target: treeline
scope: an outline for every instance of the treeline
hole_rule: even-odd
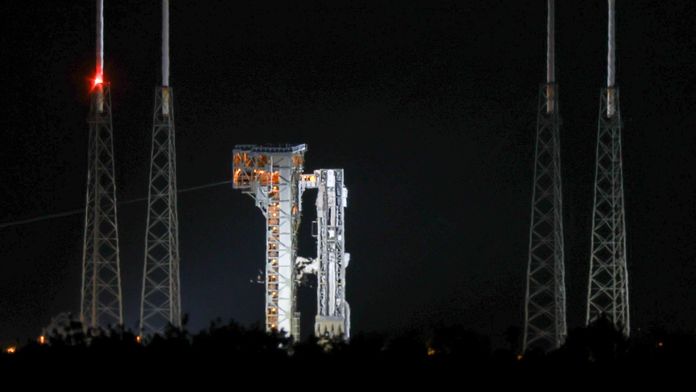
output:
[[[547,353],[531,350],[523,355],[519,353],[514,333],[507,347],[493,349],[489,338],[457,326],[435,328],[428,333],[391,337],[359,333],[348,341],[311,338],[296,343],[280,335],[266,333],[259,328],[241,326],[233,322],[226,324],[215,323],[200,333],[192,334],[184,329],[169,328],[164,335],[142,340],[132,331],[120,328],[84,332],[80,322],[74,321],[61,330],[49,333],[42,340],[25,344],[12,353],[3,352],[0,358],[0,372],[9,372],[33,369],[70,371],[74,369],[100,371],[106,369],[140,373],[150,377],[163,370],[182,378],[203,374],[216,379],[231,377],[249,377],[264,383],[287,375],[289,381],[309,372],[313,380],[330,380],[340,376],[350,383],[369,378],[402,382],[425,377],[441,380],[454,377],[476,377],[485,374],[506,374],[525,379],[549,373],[557,375],[566,372],[620,372],[631,373],[672,371],[683,368],[696,369],[696,337],[692,334],[669,334],[657,331],[627,339],[606,320],[601,320],[587,327],[571,330],[562,348]]]

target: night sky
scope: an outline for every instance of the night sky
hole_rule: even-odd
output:
[[[171,84],[175,90],[179,188],[231,179],[231,149],[241,143],[307,143],[306,169],[344,167],[350,192],[347,213],[347,248],[351,255],[347,287],[354,331],[401,333],[453,322],[498,338],[509,325],[522,326],[538,86],[545,77],[545,5],[544,0],[390,1],[255,1],[251,2],[172,0]],[[696,326],[696,205],[694,201],[696,156],[696,7],[691,0],[619,0],[617,6],[618,84],[621,88],[632,331],[660,328],[693,330]],[[0,223],[84,207],[89,79],[94,73],[94,0],[11,0],[0,5]],[[557,76],[560,88],[568,321],[571,328],[584,322],[590,240],[594,152],[600,89],[606,80],[606,0],[557,2]],[[264,220],[250,198],[224,185],[179,196],[183,311],[189,315],[189,328],[197,332],[216,317],[251,324],[263,319],[263,286],[252,281],[263,267]],[[160,1],[106,1],[105,8],[105,73],[112,86],[118,199],[126,200],[146,196],[154,87],[160,83]],[[75,215],[0,230],[0,343],[35,336],[58,312],[79,311],[83,216]],[[137,327],[145,228],[145,203],[120,206],[119,220],[126,327]],[[314,198],[307,193],[299,254],[314,257],[315,247],[310,234]],[[315,288],[300,290],[304,334],[311,332],[315,308]]]

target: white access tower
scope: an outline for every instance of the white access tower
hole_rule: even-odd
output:
[[[292,336],[299,337],[299,315],[296,310],[296,286],[297,232],[300,224],[301,194],[299,190],[299,182],[303,168],[306,145],[273,146],[237,145],[233,152],[233,188],[241,190],[251,196],[266,219],[265,272],[266,330],[283,332]]]
[[[296,310],[297,286],[306,274],[314,274],[317,278],[317,313],[315,321],[315,336],[348,339],[350,335],[350,308],[346,298],[346,270],[351,256],[345,252],[345,213],[348,191],[344,184],[344,171],[340,169],[320,169],[308,174],[302,174],[306,145],[275,146],[237,145],[233,153],[233,187],[252,196],[266,219],[266,246],[265,250],[266,266],[265,280],[266,292],[266,331],[282,331],[299,339],[299,314]],[[316,209],[317,215],[313,232],[316,239],[317,254],[315,258],[297,257],[297,232],[300,226],[302,209],[301,198],[307,189],[317,189]]]

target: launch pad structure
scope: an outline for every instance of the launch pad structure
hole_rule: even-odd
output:
[[[607,86],[601,90],[596,149],[595,174],[590,266],[587,299],[586,324],[590,324],[601,317],[605,317],[628,338],[630,331],[629,272],[627,264],[627,256],[626,217],[623,178],[622,137],[622,122],[619,99],[619,88],[616,82],[616,56],[615,29],[616,7],[615,0],[608,0]]]
[[[83,246],[80,315],[80,320],[86,329],[96,329],[123,324],[122,291],[121,287],[115,168],[113,145],[113,127],[110,84],[104,80],[104,45],[103,0],[96,0],[96,70],[90,95],[88,160]]]
[[[342,169],[321,169],[309,174],[303,174],[306,144],[277,146],[237,145],[233,152],[233,187],[251,196],[266,220],[265,271],[265,326],[267,331],[279,331],[299,339],[300,314],[297,310],[297,287],[304,274],[315,274],[317,278],[317,315],[315,321],[315,335],[320,336],[341,336],[347,339],[350,333],[350,309],[345,297],[346,277],[345,272],[350,256],[345,252],[344,211],[347,206],[347,195]],[[317,258],[298,257],[297,236],[302,216],[302,194],[309,189],[317,189],[317,218],[316,222]]]
[[[548,351],[557,349],[564,343],[567,333],[563,217],[560,129],[562,123],[559,106],[558,85],[556,78],[555,57],[555,0],[547,0],[547,57],[546,82],[540,86],[537,119],[531,213],[525,303],[525,319],[523,341],[523,352],[533,349]]]
[[[174,107],[174,91],[169,82],[169,0],[162,0],[162,84],[155,88],[153,123],[151,145],[148,197],[142,288],[140,302],[140,319],[139,332],[141,336],[164,333],[169,325],[179,329],[182,324],[180,271],[179,222],[177,205],[176,138]]]

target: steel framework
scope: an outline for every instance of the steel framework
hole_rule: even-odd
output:
[[[548,27],[547,82],[540,87],[535,151],[534,178],[532,202],[525,307],[525,318],[523,342],[523,351],[533,348],[545,350],[555,349],[561,346],[567,333],[566,318],[566,304],[564,266],[564,242],[563,237],[561,164],[559,131],[561,124],[558,101],[558,87],[555,81],[554,58],[554,0],[548,0]]]
[[[614,87],[604,89],[600,95],[600,110],[597,140],[596,161],[590,267],[586,320],[588,324],[599,317],[604,316],[614,323],[628,337],[630,330],[628,275],[626,253],[626,240],[622,158],[621,135],[622,124],[619,106],[619,89]],[[614,115],[608,116],[610,98],[614,100]]]
[[[169,87],[169,0],[162,0],[162,86],[155,89],[155,100],[148,194],[148,209],[145,244],[145,255],[140,312],[140,335],[162,334],[168,326],[181,327],[181,308],[179,264],[180,260],[178,227],[175,130],[173,98],[173,89]]]
[[[173,90],[169,87],[157,87],[155,91],[155,104],[153,124],[148,200],[148,208],[145,244],[145,257],[140,311],[140,335],[163,333],[167,326],[181,327],[181,301],[180,292],[178,219],[177,208],[176,153],[173,101]]]
[[[547,112],[549,93],[557,110],[558,104],[555,84],[548,84],[541,87],[536,139],[534,181],[532,203],[525,315],[525,324],[523,349],[536,348],[547,350],[560,347],[566,337],[566,308],[564,266],[564,249],[562,215],[562,192],[559,129],[561,121],[558,110]]]
[[[109,84],[97,83],[91,93],[91,108],[88,122],[90,130],[88,152],[88,163],[82,274],[81,308],[80,315],[81,321],[86,328],[96,328],[123,323],[117,218],[116,188],[114,174],[113,137],[110,88]]]
[[[587,324],[600,317],[606,317],[628,337],[630,331],[629,292],[626,247],[626,238],[621,137],[622,123],[620,111],[619,89],[615,84],[616,77],[615,66],[615,0],[608,0],[608,45],[607,88],[601,90],[597,141],[590,265],[586,320]]]
[[[303,169],[306,144],[275,147],[248,145],[237,145],[233,153],[233,187],[240,190],[254,198],[256,205],[262,212],[266,220],[265,273],[266,300],[265,325],[267,331],[277,331],[299,338],[299,314],[296,310],[297,281],[295,264],[297,259],[297,232],[301,219],[301,193],[299,189],[299,179]]]

